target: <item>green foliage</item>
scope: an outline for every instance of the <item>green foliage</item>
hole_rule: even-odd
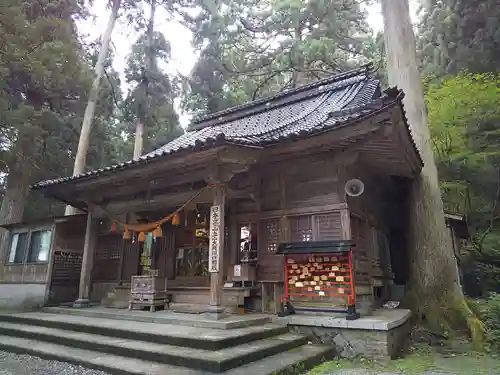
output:
[[[212,112],[321,78],[332,73],[348,69],[368,61],[378,53],[377,46],[365,21],[365,15],[358,1],[320,0],[307,1],[299,0],[248,0],[237,2],[200,0],[195,4],[203,10],[197,17],[186,17],[186,22],[194,33],[193,45],[200,51],[200,57],[191,75],[185,82],[188,93],[183,105],[194,113]]]
[[[127,139],[132,140],[134,136],[136,122],[141,121],[145,122],[146,134],[144,141],[144,151],[148,152],[168,142],[182,133],[177,113],[174,108],[174,101],[179,92],[178,83],[160,69],[158,62],[166,64],[170,61],[170,44],[160,32],[154,32],[151,51],[147,50],[146,35],[142,35],[132,47],[132,51],[127,60],[126,75],[126,82],[132,87],[124,103],[123,124],[122,129]],[[146,68],[146,61],[149,53],[153,54],[153,63],[148,72]],[[131,147],[133,142],[129,142]],[[130,150],[129,155],[133,155]]]
[[[446,343],[445,347],[438,348],[427,345],[416,344],[410,348],[409,353],[404,353],[402,357],[390,361],[359,358],[351,359],[343,359],[327,362],[311,370],[307,375],[323,375],[340,372],[344,369],[346,373],[350,373],[348,369],[357,369],[360,373],[363,371],[371,374],[394,373],[409,375],[421,375],[427,373],[451,373],[459,375],[467,375],[471,374],[480,375],[488,375],[496,371],[500,370],[498,359],[490,355],[474,352],[467,343],[457,342],[456,346]]]
[[[84,79],[81,74],[82,56],[78,42],[73,17],[84,15],[77,1],[68,1],[63,3],[59,1],[21,1],[7,0],[0,3],[0,33],[1,37],[0,82],[0,124],[4,148],[2,172],[8,173],[6,193],[2,202],[2,215],[17,204],[21,210],[24,205],[26,186],[33,179],[45,174],[46,170],[40,166],[41,160],[48,157],[47,145],[53,143],[57,133],[66,123],[66,119],[76,116],[78,108],[76,102],[84,93]],[[23,191],[16,198],[15,191],[19,189]],[[61,138],[68,135],[67,131],[61,134]],[[68,150],[66,144],[60,151]]]
[[[426,99],[433,144],[438,166],[445,208],[450,211],[463,213],[467,215],[471,239],[463,248],[464,252],[460,255],[464,277],[464,287],[467,293],[474,296],[482,295],[497,287],[500,279],[500,229],[498,220],[500,212],[500,157],[500,108],[497,104],[500,100],[500,77],[493,74],[476,74],[462,73],[456,76],[424,83],[427,89]]]
[[[492,293],[490,296],[482,306],[482,315],[485,323],[486,329],[486,337],[493,350],[500,353],[500,294],[496,293]]]
[[[15,196],[17,190],[26,188],[28,184],[37,181],[71,174],[87,97],[93,76],[93,65],[98,45],[94,44],[86,48],[80,44],[74,20],[86,16],[87,12],[80,1],[74,0],[62,2],[57,0],[37,1],[7,0],[0,4],[0,138],[2,149],[0,171],[8,174],[2,202],[2,216],[10,209],[25,207],[25,219],[62,213],[63,206],[30,194],[26,205],[26,195]],[[99,167],[114,160],[116,155],[114,143],[118,134],[112,119],[114,108],[110,85],[106,80],[100,93],[95,119],[88,159],[89,167]],[[109,71],[110,80],[117,84],[117,74]]]
[[[500,4],[498,0],[442,0],[434,2],[423,15],[419,30],[420,37],[418,42],[424,75],[431,74],[439,75],[448,74],[454,75],[464,70],[476,73],[500,73],[500,54],[499,50],[500,40]]]
[[[500,143],[500,109],[497,104],[500,99],[500,78],[494,75],[475,75],[463,73],[455,77],[445,79],[428,87],[426,99],[434,149],[438,160],[447,209],[461,212],[470,211],[471,206],[480,210],[482,214],[491,212],[495,197],[498,178],[496,167],[499,163],[498,147]],[[482,202],[468,201],[468,193],[472,194],[471,200],[482,198]],[[485,187],[488,193],[485,198]]]

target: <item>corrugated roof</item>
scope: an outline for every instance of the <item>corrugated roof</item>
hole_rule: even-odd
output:
[[[201,150],[224,144],[233,144],[264,147],[290,137],[307,136],[367,116],[383,107],[387,100],[395,101],[394,95],[386,96],[381,95],[378,81],[370,76],[369,65],[358,69],[337,75],[291,90],[285,91],[277,95],[232,108],[194,120],[187,132],[165,145],[137,159],[88,172],[80,175],[39,182],[31,187],[37,189],[53,185],[124,169],[132,165],[173,154],[185,150]]]

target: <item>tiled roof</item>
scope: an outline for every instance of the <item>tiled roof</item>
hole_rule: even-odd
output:
[[[210,148],[222,144],[234,144],[264,147],[287,138],[310,135],[368,115],[380,109],[389,98],[381,95],[378,81],[370,76],[369,65],[355,70],[330,77],[292,90],[288,90],[271,97],[262,99],[232,108],[194,120],[187,132],[165,145],[137,159],[85,173],[81,175],[40,182],[31,187],[35,189],[93,176],[126,168],[132,165],[173,154],[183,150],[198,150]]]

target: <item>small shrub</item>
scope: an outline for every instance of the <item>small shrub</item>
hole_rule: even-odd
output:
[[[488,342],[491,346],[491,349],[497,352],[500,352],[500,294],[496,293],[493,293],[482,306],[482,314],[486,328],[486,337]]]

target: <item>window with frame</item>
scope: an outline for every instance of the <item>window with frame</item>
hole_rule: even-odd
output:
[[[311,215],[306,215],[304,216],[294,216],[289,218],[289,221],[291,229],[291,242],[307,242],[313,240],[313,223]]]
[[[280,227],[280,219],[262,219],[259,223],[259,235],[260,251],[273,254],[277,251],[281,235],[283,230],[290,230],[290,242],[328,241],[342,240],[342,234],[341,211],[337,211],[322,214],[304,215],[297,215],[288,217],[287,221],[288,227],[284,229]]]
[[[38,229],[29,231],[12,233],[11,236],[9,251],[9,255],[6,262],[12,264],[31,263],[41,263],[48,262],[51,245],[52,231],[48,229]]]

